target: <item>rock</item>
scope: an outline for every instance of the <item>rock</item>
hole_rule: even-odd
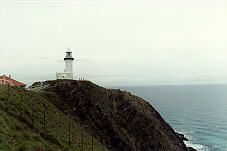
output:
[[[181,140],[184,141],[188,141],[188,139],[183,136],[185,135],[178,133],[176,133]]]
[[[188,151],[197,151],[197,150],[191,147],[188,147]]]

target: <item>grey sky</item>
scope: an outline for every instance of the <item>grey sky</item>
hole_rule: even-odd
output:
[[[221,2],[144,2],[140,3],[136,2],[107,2],[109,3],[99,2],[86,3],[78,2],[69,2],[65,3],[61,2],[36,2],[32,3],[0,3],[0,74],[12,75],[15,78],[27,84],[30,84],[35,81],[50,79],[55,79],[56,72],[63,71],[64,67],[64,63],[63,59],[66,49],[70,47],[76,60],[74,62],[74,79],[81,77],[102,85],[145,85],[168,84],[202,84],[227,83],[227,2]]]

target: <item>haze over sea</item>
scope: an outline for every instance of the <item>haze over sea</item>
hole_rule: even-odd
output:
[[[140,96],[151,104],[171,126],[176,132],[182,133],[190,140],[184,143],[189,146],[190,146],[200,151],[227,151],[227,85],[177,85],[175,86],[122,86],[110,87],[113,88],[119,88],[130,92],[135,95]]]

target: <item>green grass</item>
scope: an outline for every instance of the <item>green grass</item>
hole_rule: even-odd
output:
[[[42,92],[42,95],[38,92],[35,93],[18,87],[10,86],[10,97],[9,110],[7,107],[7,86],[0,85],[0,150],[7,151],[49,151],[62,150],[69,151],[67,150],[77,151],[82,150],[82,126],[61,112],[48,100],[41,96],[45,93],[46,92]],[[84,151],[90,151],[92,146],[91,147],[92,138],[89,132],[84,131]],[[94,138],[94,151],[103,151],[103,146],[98,140]],[[58,128],[58,139],[56,139],[56,113],[58,113],[58,119],[59,123]],[[44,133],[44,106],[46,106],[46,130]],[[33,113],[32,115],[33,97],[35,101],[34,116],[34,125],[32,125]],[[71,125],[71,131],[70,135],[71,143],[70,148],[68,143],[69,137],[69,122]],[[21,95],[23,96],[21,108],[22,117],[20,120],[20,111]],[[50,98],[53,99],[60,99],[58,98]]]

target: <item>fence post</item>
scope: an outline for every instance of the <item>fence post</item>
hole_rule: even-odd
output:
[[[84,145],[83,134],[84,128],[82,126],[82,151],[84,150]]]
[[[58,113],[56,113],[56,138],[58,141]]]
[[[33,108],[32,112],[33,112],[32,125],[34,128],[34,99],[35,101],[34,97],[34,93],[33,95]]]
[[[8,92],[7,103],[7,110],[9,110],[9,82],[8,84],[8,90],[7,94]]]
[[[92,136],[92,151],[93,151],[93,138],[94,134],[95,133],[91,132]]]
[[[45,117],[46,107],[44,107],[44,135],[46,133],[45,128],[45,121],[46,123]]]
[[[103,140],[103,151],[105,151],[105,140]]]
[[[70,121],[69,123],[69,148],[70,146]]]
[[[22,100],[22,95],[21,93],[20,105],[20,122],[22,120],[21,117],[21,112]]]

